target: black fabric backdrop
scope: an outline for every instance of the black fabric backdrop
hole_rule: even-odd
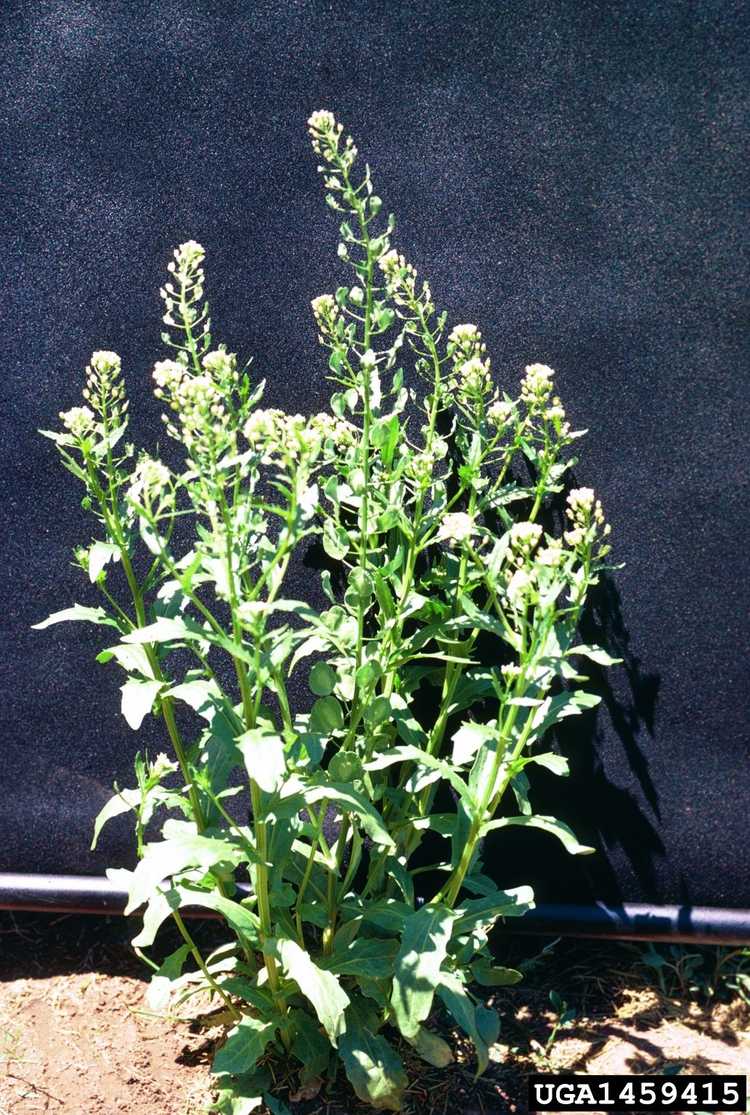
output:
[[[574,425],[589,427],[576,477],[599,490],[615,528],[616,555],[627,567],[600,594],[588,623],[626,662],[599,682],[605,705],[560,738],[575,772],[569,784],[538,781],[537,808],[557,810],[600,850],[595,858],[569,860],[550,837],[506,834],[487,851],[495,875],[509,883],[533,881],[541,898],[674,901],[750,907],[748,813],[745,420],[747,354],[742,312],[746,265],[745,126],[747,11],[733,0],[418,3],[332,2],[6,2],[2,9],[3,244],[2,411],[2,790],[0,870],[94,872],[131,856],[128,824],[113,825],[96,857],[88,853],[91,821],[115,778],[127,786],[136,747],[160,745],[154,724],[137,737],[119,716],[119,669],[92,662],[107,634],[75,624],[32,633],[30,624],[75,600],[92,603],[91,589],[71,567],[71,547],[90,538],[76,488],[36,429],[78,400],[83,366],[94,348],[114,348],[124,359],[137,436],[152,444],[160,434],[157,405],[150,395],[150,367],[161,354],[158,289],[172,247],[191,236],[206,245],[215,333],[268,377],[268,402],[307,411],[323,406],[328,390],[308,303],[340,280],[335,219],[324,206],[304,126],[312,109],[330,107],[345,121],[374,170],[378,191],[399,218],[398,245],[426,276],[452,320],[480,323],[500,382],[515,386],[526,362],[551,363]],[[299,569],[293,595],[310,586],[310,571]]]

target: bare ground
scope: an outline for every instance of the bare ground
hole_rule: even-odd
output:
[[[0,1115],[203,1115],[212,1101],[209,1057],[222,1033],[155,1017],[144,1008],[145,970],[126,945],[132,929],[124,920],[4,914],[0,924]],[[432,1021],[455,1045],[457,1064],[439,1072],[406,1054],[412,1081],[408,1096],[408,1115],[491,1115],[525,1111],[526,1076],[533,1071],[621,1074],[676,1072],[694,1074],[750,1073],[750,1011],[742,1000],[725,991],[709,1002],[693,999],[684,988],[655,989],[632,946],[561,942],[552,955],[533,966],[524,984],[489,996],[503,1018],[501,1040],[493,1049],[491,1069],[475,1083],[470,1050],[439,1015]],[[365,1110],[342,1082],[302,1103],[288,1101],[295,1086],[282,1065],[270,1065],[278,1081],[278,1092],[294,1115],[362,1115]],[[550,1043],[555,1017],[547,994],[553,988],[575,1012],[575,1018]],[[507,942],[511,960],[517,961],[540,947],[520,940]]]

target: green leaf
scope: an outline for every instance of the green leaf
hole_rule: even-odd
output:
[[[290,1052],[301,1062],[301,1073],[304,1080],[324,1073],[328,1067],[331,1051],[330,1043],[321,1031],[317,1023],[303,1010],[295,1010],[290,1012],[289,1018],[295,1029],[295,1035]]]
[[[333,691],[337,682],[338,678],[335,670],[326,663],[319,661],[313,665],[309,677],[309,686],[311,690],[316,696],[323,697],[329,696]]]
[[[41,630],[58,623],[69,621],[85,621],[100,625],[106,625],[118,628],[117,620],[110,616],[101,608],[88,607],[77,604],[73,606],[54,613],[39,623],[32,625],[32,629]]]
[[[492,830],[515,826],[530,827],[537,828],[557,837],[563,844],[568,852],[573,855],[585,855],[592,854],[597,850],[593,847],[580,844],[576,836],[567,824],[552,817],[538,815],[503,818],[486,823],[481,830],[483,835]]]
[[[566,757],[553,753],[544,753],[529,757],[524,760],[524,765],[531,763],[535,763],[544,767],[556,775],[565,776],[570,773],[570,769],[568,761]]]
[[[164,827],[165,832],[174,831],[180,833],[173,838],[147,845],[144,857],[135,868],[130,881],[129,899],[124,914],[131,913],[149,899],[158,886],[167,878],[178,874],[190,867],[198,867],[207,870],[219,863],[238,863],[244,854],[235,846],[225,840],[209,838],[175,828],[173,822],[168,822]]]
[[[96,662],[105,663],[114,658],[123,669],[130,673],[136,673],[146,678],[153,678],[153,670],[144,647],[139,645],[129,645],[122,643],[103,649],[96,657]]]
[[[115,817],[129,811],[135,810],[140,805],[141,799],[141,792],[137,789],[125,789],[116,793],[104,806],[95,819],[93,837],[91,847],[92,852],[95,848],[102,829],[106,823]]]
[[[283,741],[277,733],[261,726],[249,730],[236,738],[236,745],[242,755],[249,777],[256,782],[261,789],[268,793],[272,793],[280,786],[286,771]]]
[[[348,786],[326,781],[321,778],[319,781],[308,783],[303,790],[298,791],[287,797],[282,797],[273,807],[273,814],[278,817],[293,815],[306,805],[311,805],[321,800],[338,804],[343,812],[353,813],[359,817],[364,830],[373,841],[393,851],[396,846],[384,825],[382,819],[365,797]]]
[[[168,1004],[172,984],[181,974],[185,962],[191,951],[190,945],[184,944],[166,958],[152,977],[146,997],[147,1004],[150,1009],[157,1012],[163,1010]]]
[[[138,730],[147,714],[151,712],[155,700],[158,694],[165,686],[164,681],[150,680],[143,680],[136,678],[130,678],[121,688],[122,697],[121,706],[121,711],[129,726],[134,730]]]
[[[455,1058],[449,1045],[444,1040],[427,1028],[420,1026],[415,1036],[407,1039],[419,1055],[428,1063],[439,1068],[444,1068],[453,1062]]]
[[[471,964],[471,971],[476,982],[483,986],[494,987],[512,986],[522,981],[523,972],[510,968],[493,966],[489,960],[483,957]]]
[[[621,664],[624,659],[612,657],[603,648],[593,645],[585,645],[581,644],[569,648],[566,654],[571,655],[575,654],[585,656],[599,665],[610,666]]]
[[[134,630],[123,636],[123,643],[144,644],[155,644],[183,640],[191,636],[195,637],[186,624],[182,619],[173,617],[161,616],[155,622]]]
[[[404,1093],[408,1083],[408,1079],[401,1061],[394,1049],[382,1035],[374,1033],[352,1013],[347,1019],[346,1030],[340,1039],[339,1054],[343,1062],[347,1076],[357,1096],[364,1102],[379,1110],[401,1111]]]
[[[221,914],[231,928],[254,944],[258,945],[260,925],[259,918],[249,909],[238,902],[225,897],[216,891],[207,891],[182,885],[179,889],[180,901],[181,906],[196,906],[211,909]]]
[[[461,981],[453,973],[444,973],[438,990],[438,994],[449,1012],[459,1026],[473,1042],[477,1056],[477,1076],[484,1072],[489,1062],[489,1049],[477,1020],[475,1005]]]
[[[341,705],[335,696],[324,696],[315,701],[310,713],[309,727],[312,732],[323,735],[328,735],[332,732],[342,729],[344,725],[344,718]]]
[[[470,812],[474,811],[476,804],[469,788],[455,771],[450,763],[435,757],[417,747],[408,745],[402,745],[381,753],[365,765],[367,770],[375,770],[384,769],[396,763],[411,761],[438,772],[442,777],[446,779],[466,803]]]
[[[488,724],[481,724],[469,721],[463,724],[452,737],[453,745],[452,759],[454,764],[461,766],[467,763],[472,759],[479,748],[499,734],[496,723]]]
[[[308,953],[292,940],[278,937],[265,942],[263,948],[278,958],[287,976],[296,982],[301,992],[311,1003],[331,1042],[335,1046],[346,1025],[345,1012],[350,1001],[348,996],[341,987],[337,977],[332,973],[320,968],[313,962]]]
[[[499,890],[488,896],[473,900],[464,901],[456,911],[458,918],[454,927],[454,935],[457,937],[470,932],[479,927],[488,928],[500,917],[508,917],[521,916],[534,906],[533,889],[528,886],[522,886],[506,890]]]
[[[341,976],[363,976],[378,979],[389,978],[392,974],[396,955],[399,947],[397,941],[378,938],[357,938],[347,948],[336,950],[321,962],[322,966]]]
[[[99,541],[93,543],[89,550],[88,557],[88,572],[91,583],[95,583],[101,572],[110,561],[116,561],[120,559],[121,551],[119,546]]]
[[[430,903],[413,913],[406,921],[399,950],[396,958],[391,1003],[395,1019],[401,1032],[408,1037],[416,1035],[419,1024],[428,1017],[436,989],[441,977],[441,968],[446,957],[456,913],[447,907]]]
[[[221,1074],[240,1075],[251,1071],[273,1038],[279,1021],[265,1021],[246,1014],[229,1033],[226,1041],[216,1054],[211,1070],[213,1074]]]

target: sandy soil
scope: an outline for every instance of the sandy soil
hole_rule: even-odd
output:
[[[3,915],[0,920],[0,1115],[202,1115],[211,1103],[210,1055],[220,1033],[154,1017],[146,1009],[144,972],[127,947],[128,928],[121,919],[104,922]],[[567,943],[560,945],[552,959],[536,966],[524,986],[496,994],[493,1001],[503,1016],[502,1040],[492,1049],[493,1063],[486,1077],[474,1083],[470,1052],[456,1035],[443,1030],[454,1041],[459,1063],[449,1071],[437,1072],[410,1058],[409,1115],[443,1115],[458,1108],[463,1115],[525,1112],[526,1074],[535,1071],[636,1074],[669,1071],[693,1074],[750,1073],[750,1012],[740,999],[700,1003],[666,995],[649,986],[643,972],[619,947]],[[365,1110],[343,1085],[303,1103],[289,1103],[292,1115],[358,1115]],[[554,1020],[547,996],[551,986],[576,1010],[576,1020],[548,1044]],[[282,1080],[279,1093],[288,1100],[290,1082]],[[433,1024],[442,1029],[447,1024],[437,1015]]]

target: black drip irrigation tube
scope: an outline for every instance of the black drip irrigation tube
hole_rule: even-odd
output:
[[[648,940],[695,944],[732,945],[750,945],[750,910],[680,905],[625,904],[609,905],[600,902],[589,904],[557,904],[541,903],[522,917],[509,919],[500,927],[511,933],[630,940]],[[104,876],[21,874],[0,873],[0,910],[111,915],[121,914],[126,904],[126,892]],[[217,916],[197,907],[191,916],[202,917]]]

